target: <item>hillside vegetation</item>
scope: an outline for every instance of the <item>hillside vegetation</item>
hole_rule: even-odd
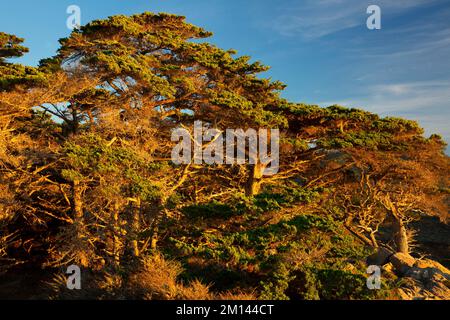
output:
[[[423,131],[416,122],[398,118],[382,118],[373,113],[334,105],[325,108],[287,101],[280,96],[285,84],[260,77],[267,67],[231,50],[223,50],[205,41],[212,34],[186,22],[184,17],[166,14],[145,13],[132,16],[117,16],[91,22],[60,41],[61,46],[55,56],[41,61],[38,67],[23,66],[12,61],[28,51],[17,36],[0,32],[0,296],[6,298],[103,299],[372,299],[449,298],[450,231],[448,224],[450,158],[444,154],[445,143],[439,136],[423,137]],[[220,129],[280,129],[280,169],[276,175],[264,176],[265,163],[224,165],[190,164],[175,165],[171,160],[171,153],[176,143],[171,141],[171,130],[182,127],[192,131],[195,121],[201,120],[205,126]],[[82,267],[82,290],[67,290],[65,270],[72,264]],[[383,266],[380,290],[368,290],[366,269],[370,264]]]

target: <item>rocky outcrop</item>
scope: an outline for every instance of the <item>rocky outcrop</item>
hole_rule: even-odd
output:
[[[417,250],[419,252],[425,253],[433,260],[437,261],[448,268],[450,268],[450,224],[442,221],[437,217],[434,217],[423,217],[417,221],[412,222],[410,227],[414,230],[415,234],[414,238],[418,245]]]
[[[399,293],[402,299],[413,300],[450,300],[450,271],[438,262],[427,259],[415,261],[411,256],[395,254],[391,259],[395,272],[401,274],[406,281],[405,281],[403,286],[399,289]]]
[[[397,276],[402,278],[402,285],[398,290],[400,297],[407,300],[450,300],[450,270],[434,260],[426,259],[417,260],[413,257],[407,254],[399,253],[392,254],[389,250],[381,249],[378,252],[368,258],[366,262],[379,263],[378,265],[383,266],[384,272],[394,273]]]
[[[375,265],[382,266],[388,263],[391,257],[394,253],[391,251],[385,248],[381,247],[375,253],[368,257],[366,261],[368,265]]]
[[[409,270],[413,267],[416,262],[416,260],[411,256],[406,254],[400,253],[396,253],[390,257],[390,261],[392,264],[396,274],[402,276],[407,274]]]
[[[450,298],[449,278],[438,272],[436,272],[436,269],[432,270],[414,268],[407,276],[406,280],[403,285],[398,291],[401,298],[407,300],[449,300]]]

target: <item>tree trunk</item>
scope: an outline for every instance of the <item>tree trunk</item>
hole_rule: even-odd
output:
[[[159,226],[163,219],[166,213],[166,207],[165,209],[166,203],[166,197],[163,197],[163,198],[159,200],[158,206],[158,210],[154,218],[153,223],[153,227],[152,232],[151,241],[150,245],[151,249],[156,249],[158,243],[159,237]]]
[[[120,264],[120,255],[121,243],[117,233],[120,229],[119,222],[119,206],[117,202],[116,202],[114,206],[113,218],[112,225],[113,223],[112,229],[112,233],[113,249],[112,247],[113,262],[114,266],[118,267]]]
[[[407,231],[401,214],[399,213],[397,208],[392,202],[388,196],[386,196],[385,201],[387,205],[386,207],[390,210],[392,215],[394,219],[394,241],[396,246],[397,252],[405,254],[409,254],[409,248]]]
[[[407,232],[406,228],[403,221],[399,218],[396,218],[394,227],[395,233],[394,239],[396,244],[397,249],[397,253],[398,252],[406,254],[409,254],[409,248]]]
[[[371,232],[370,235],[370,239],[372,243],[372,245],[374,248],[378,248],[378,246],[379,248],[378,243],[375,236],[375,232]]]
[[[74,180],[72,186],[72,205],[73,219],[74,223],[73,225],[76,236],[77,242],[78,243],[74,244],[77,249],[75,249],[75,253],[77,257],[78,262],[81,266],[86,267],[90,264],[87,256],[83,249],[79,249],[83,247],[86,242],[83,208],[82,192],[82,188],[78,180]]]
[[[250,170],[249,177],[246,184],[245,193],[247,197],[252,197],[256,195],[260,192],[262,180],[263,175],[264,167],[260,162],[256,163],[258,164],[250,165]]]
[[[345,132],[345,128],[344,130],[345,124],[346,123],[342,120],[338,122],[340,123],[338,124],[340,132],[344,134]]]
[[[73,202],[72,205],[72,209],[74,217],[74,221],[80,223],[82,223],[83,215],[83,207],[82,196],[82,192],[79,181],[75,180],[74,182],[73,180],[72,191],[72,198]]]
[[[159,238],[159,234],[158,221],[156,221],[156,224],[153,230],[153,232],[152,234],[150,248],[153,249],[153,250],[157,248],[157,246]]]
[[[72,120],[71,124],[72,134],[76,135],[78,133],[79,125],[77,112],[74,108],[72,111]]]
[[[189,175],[189,170],[192,165],[192,161],[191,163],[186,165],[184,168],[181,176],[177,183],[163,196],[159,199],[158,204],[158,210],[153,221],[153,227],[150,245],[151,249],[156,249],[159,238],[159,228],[160,224],[164,219],[167,215],[167,211],[166,207],[167,205],[167,201],[171,195],[175,193],[178,188],[181,187],[188,177]],[[195,196],[196,198],[196,192],[194,189]]]
[[[136,208],[133,208],[132,225],[133,235],[133,239],[131,243],[132,248],[133,256],[138,257],[139,257],[140,253],[138,243],[138,237],[140,226],[141,206],[141,201],[138,197],[136,204]]]

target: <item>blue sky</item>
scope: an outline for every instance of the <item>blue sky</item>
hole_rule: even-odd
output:
[[[32,52],[18,61],[35,66],[41,58],[54,55],[58,47],[58,39],[69,34],[66,24],[68,6],[73,4],[81,7],[82,23],[116,14],[132,14],[146,11],[175,13],[186,16],[188,21],[215,33],[209,41],[225,49],[232,48],[237,49],[241,55],[249,55],[273,68],[266,75],[288,84],[284,96],[293,101],[327,105],[336,103],[351,107],[358,107],[384,115],[400,116],[419,121],[428,134],[436,132],[442,135],[450,143],[450,0],[217,0],[69,0],[20,0],[12,1],[1,0],[0,30],[26,38],[26,44]],[[372,4],[380,5],[382,16],[382,30],[370,30],[366,28],[367,7]]]

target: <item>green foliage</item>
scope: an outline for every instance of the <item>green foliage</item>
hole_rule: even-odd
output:
[[[417,134],[422,134],[423,130],[416,121],[413,121],[399,118],[391,117],[387,117],[373,122],[372,127],[377,130],[381,132],[387,132],[395,134],[402,133],[406,133],[411,132]]]
[[[291,275],[289,268],[285,264],[281,263],[271,277],[273,280],[269,282],[261,282],[262,287],[262,291],[260,295],[260,299],[265,300],[289,300],[289,298],[286,294],[290,282],[296,278]]]
[[[35,85],[39,84],[44,83],[46,79],[43,73],[39,72],[36,68],[15,64],[0,64],[0,90],[4,90],[8,89],[17,85]]]
[[[318,145],[324,148],[341,149],[345,148],[358,147],[367,148],[373,150],[396,150],[402,148],[402,143],[397,143],[393,140],[393,136],[389,133],[385,132],[376,133],[376,132],[357,131],[359,132],[353,132],[342,134],[337,137],[329,139],[322,139],[318,141]]]
[[[196,117],[203,119],[202,112],[217,114],[220,106],[220,115],[223,119],[224,125],[228,122],[240,123],[244,119],[256,126],[274,126],[287,127],[287,122],[283,115],[272,111],[282,101],[279,97],[279,91],[285,87],[282,83],[265,79],[258,79],[256,75],[269,69],[259,62],[249,63],[250,57],[233,57],[237,53],[232,50],[224,50],[207,43],[197,43],[189,40],[209,37],[211,33],[185,22],[185,17],[165,14],[146,13],[128,17],[122,15],[110,17],[104,20],[96,20],[74,31],[69,38],[59,40],[62,46],[56,59],[67,65],[73,62],[80,63],[93,72],[98,74],[113,87],[117,95],[132,95],[139,100],[144,97],[153,103],[169,101],[179,114],[188,110]],[[52,61],[43,62],[42,68],[53,65]],[[113,83],[122,83],[126,85],[118,86]],[[197,108],[201,101],[202,109]]]
[[[287,185],[282,187],[267,188],[261,193],[252,198],[247,198],[243,196],[236,196],[232,204],[233,208],[240,213],[250,212],[257,213],[261,213],[269,211],[278,210],[285,207],[291,207],[299,203],[308,204],[318,199],[322,193],[326,191],[324,188],[303,188],[294,185],[292,186]]]
[[[19,64],[15,64],[7,62],[6,59],[20,57],[29,51],[28,49],[20,44],[25,40],[16,36],[0,32],[0,91],[9,90],[18,85],[36,85],[43,84],[46,80],[46,75],[34,67],[24,66]]]
[[[325,110],[319,106],[317,105],[311,105],[299,103],[288,103],[280,106],[280,109],[287,112],[294,114],[292,115],[300,116],[303,118],[309,118],[313,117],[322,116],[325,114]]]
[[[123,195],[129,197],[138,197],[145,201],[153,201],[159,199],[160,195],[160,186],[145,175],[153,171],[164,168],[164,164],[147,164],[145,159],[140,156],[133,150],[128,148],[116,146],[111,146],[108,142],[97,136],[93,135],[86,135],[76,142],[68,141],[62,150],[66,154],[68,162],[73,168],[62,170],[62,176],[69,181],[79,180],[80,181],[92,179],[94,177],[100,178],[103,176],[113,175],[122,181],[122,187]]]
[[[25,52],[26,54],[29,50],[25,47],[20,44],[25,40],[22,38],[20,38],[14,35],[7,34],[3,32],[0,32],[0,62],[3,63],[5,58],[17,57],[21,57]]]
[[[333,105],[325,108],[325,114],[327,118],[331,120],[335,120],[340,119],[348,121],[357,121],[361,123],[364,123],[378,119],[378,116],[362,110],[353,108],[348,108],[341,106],[337,105]]]
[[[141,166],[145,165],[144,160],[131,150],[126,148],[109,146],[107,141],[95,135],[87,135],[77,142],[67,141],[63,149],[73,167],[90,172],[95,172],[100,174],[115,173],[120,172],[123,168],[136,169]]]
[[[309,149],[309,145],[307,140],[300,138],[282,138],[280,142],[280,144],[289,144],[294,150],[294,152],[300,152],[305,151]]]
[[[301,215],[289,220],[240,232],[232,232],[227,234],[219,233],[202,233],[200,238],[204,238],[197,245],[174,239],[172,241],[178,249],[187,254],[196,254],[204,256],[205,258],[229,261],[233,261],[233,264],[240,264],[245,265],[249,263],[257,263],[262,267],[275,257],[279,250],[283,252],[292,245],[292,241],[297,240],[308,230],[317,230],[325,232],[333,232],[336,227],[332,221],[325,218],[312,215]]]
[[[322,188],[313,188],[311,189],[299,187],[289,187],[285,186],[280,192],[271,193],[269,190],[257,195],[254,200],[254,205],[258,211],[264,212],[279,209],[285,207],[292,206],[299,203],[303,203],[307,204],[317,200],[320,195],[325,190]]]
[[[282,260],[278,261],[268,281],[261,283],[263,289],[260,297],[266,299],[282,299],[329,300],[341,299],[345,300],[358,299],[382,299],[386,297],[394,284],[390,279],[384,279],[381,290],[369,290],[366,284],[367,276],[365,273],[365,264],[359,265],[350,264],[348,261],[357,261],[363,257],[360,252],[347,252],[350,254],[341,258],[333,253],[336,251],[331,250],[324,258],[314,261],[304,262],[299,265],[293,265]],[[297,244],[296,247],[304,250],[318,244],[315,239],[313,242],[302,244]],[[326,245],[331,245],[337,247],[344,248],[346,244],[335,240],[330,244],[326,244],[326,240],[321,242]],[[305,253],[302,257],[309,257]]]
[[[139,173],[135,171],[131,170],[126,170],[126,177],[130,180],[128,184],[124,186],[125,194],[131,197],[139,197],[141,200],[149,202],[157,200],[161,197],[160,186],[154,182],[143,176]]]
[[[218,202],[214,201],[208,204],[200,205],[191,205],[183,208],[182,211],[189,219],[202,218],[216,218],[227,219],[231,217],[234,213],[233,209],[228,205]]]

